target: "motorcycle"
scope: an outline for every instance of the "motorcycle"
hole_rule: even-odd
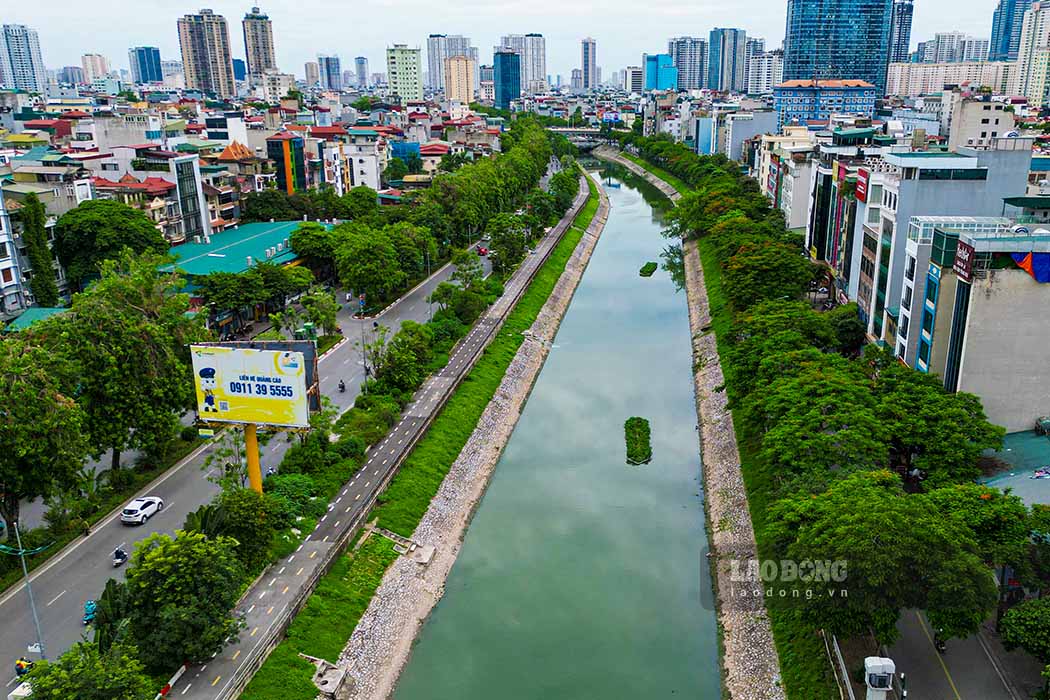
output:
[[[94,600],[87,600],[84,605],[84,613],[82,621],[85,626],[91,624],[95,618],[97,605]]]
[[[946,645],[945,641],[941,635],[941,630],[936,630],[934,636],[934,645],[936,650],[942,655],[946,653]]]
[[[32,669],[35,663],[21,656],[16,662],[15,665],[16,677],[21,677],[27,675]]]
[[[129,555],[125,551],[121,549],[116,549],[113,554],[112,563],[114,568],[117,568],[127,562]]]

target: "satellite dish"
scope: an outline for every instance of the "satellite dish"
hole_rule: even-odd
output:
[[[1029,234],[1031,232],[1027,226],[1020,225],[1016,225],[1012,227],[1012,231],[1014,234],[1025,235]]]
[[[1013,130],[1004,134],[1005,139],[1006,138],[1016,138],[1020,136],[1020,135],[1019,131]]]

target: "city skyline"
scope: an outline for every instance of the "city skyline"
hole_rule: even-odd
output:
[[[370,11],[356,14],[352,33],[339,21],[313,23],[311,16],[339,16],[342,7],[329,0],[306,0],[294,4],[286,2],[261,3],[260,9],[272,20],[277,67],[300,78],[305,61],[315,60],[318,52],[339,56],[346,65],[357,56],[366,56],[373,65],[385,64],[385,49],[397,42],[426,50],[427,35],[437,33],[466,35],[479,50],[479,64],[491,63],[488,47],[498,45],[502,35],[535,32],[545,35],[548,74],[567,80],[573,68],[579,68],[580,39],[592,35],[598,46],[598,66],[607,77],[629,65],[638,65],[642,53],[656,53],[664,50],[670,37],[685,35],[705,37],[715,26],[744,28],[748,36],[765,37],[767,51],[782,46],[787,2],[775,2],[768,12],[741,20],[738,7],[727,4],[698,8],[683,4],[649,8],[649,20],[639,27],[633,8],[585,3],[568,8],[540,3],[504,6],[490,11],[465,6],[453,7],[436,19],[419,2],[376,3]],[[48,69],[79,65],[81,54],[102,53],[114,68],[127,68],[128,50],[134,46],[158,46],[163,60],[179,59],[177,18],[207,8],[224,16],[231,27],[233,58],[245,58],[239,23],[255,2],[216,1],[174,5],[158,0],[144,0],[131,6],[109,2],[86,6],[21,6],[5,8],[0,23],[26,24],[39,32],[42,57]],[[912,47],[937,32],[958,31],[985,38],[991,35],[992,15],[998,3],[989,1],[948,8],[948,0],[916,3],[911,35]],[[121,32],[113,32],[109,9],[121,15]],[[393,28],[386,10],[397,10],[398,24]]]

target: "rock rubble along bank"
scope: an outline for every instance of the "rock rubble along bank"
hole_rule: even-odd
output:
[[[716,596],[723,649],[724,684],[732,700],[781,700],[787,696],[782,685],[779,661],[768,616],[761,596],[729,597],[729,592],[740,588],[740,583],[731,579],[731,561],[757,560],[756,546],[731,413],[727,405],[723,374],[713,332],[709,330],[711,319],[702,266],[695,240],[682,244],[695,373],[694,382],[701,437],[701,452],[708,534],[716,577]],[[674,187],[613,150],[604,147],[595,151],[596,156],[618,163],[655,186],[674,202],[682,196]]]
[[[461,547],[464,534],[502,452],[508,442],[563,317],[582,276],[607,219],[609,204],[604,191],[598,186],[599,207],[556,284],[511,363],[499,387],[414,532],[413,542],[436,547],[432,560],[425,567],[409,557],[400,557],[387,571],[368,608],[338,659],[353,681],[349,696],[354,700],[380,700],[389,697],[409,656],[415,636],[444,591],[445,582]]]

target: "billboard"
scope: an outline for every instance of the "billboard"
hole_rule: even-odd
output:
[[[315,366],[316,355],[288,343],[248,343],[190,345],[198,412],[201,420],[211,422],[246,423],[290,427],[308,427],[309,413],[313,383],[316,379]]]
[[[974,254],[974,250],[973,246],[963,240],[959,240],[953,266],[953,270],[961,281],[966,282],[970,282],[971,278]]]
[[[866,203],[869,179],[869,173],[865,168],[860,168],[857,173],[857,177],[855,193],[858,200]]]

